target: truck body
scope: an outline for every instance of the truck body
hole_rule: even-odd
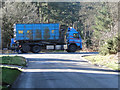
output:
[[[60,50],[64,50],[64,49],[68,51],[69,52],[74,52],[79,49],[82,49],[82,40],[79,33],[73,28],[72,27],[67,29],[67,30],[64,28],[61,29],[60,24],[58,23],[49,23],[51,24],[45,23],[40,23],[36,24],[32,23],[34,24],[15,24],[14,27],[14,38],[11,39],[11,46],[12,50],[13,48],[17,50],[21,50],[19,51],[24,52],[26,53],[30,51],[34,53],[38,53],[39,52],[43,49],[47,49]]]

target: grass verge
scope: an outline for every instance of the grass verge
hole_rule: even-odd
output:
[[[14,82],[19,75],[20,75],[21,71],[17,68],[6,67],[2,66],[3,67],[0,67],[1,70],[2,68],[2,73],[0,73],[0,84],[1,84],[0,88],[2,88],[2,90],[7,89],[11,88],[10,87]]]
[[[2,56],[2,61],[1,59],[0,64],[14,65],[22,66],[26,66],[26,61],[24,57],[18,56]]]
[[[120,68],[117,66],[119,65],[118,58],[116,55],[108,55],[104,56],[100,55],[94,55],[90,56],[85,56],[84,58],[88,60],[90,60],[90,62],[92,62],[94,64],[101,65],[105,66],[114,70],[120,70]]]
[[[7,66],[1,65],[0,68],[0,90],[2,89],[3,90],[9,90],[11,86],[19,75],[20,75],[21,71],[18,67],[14,67],[14,68],[11,66],[10,65],[25,66],[26,66],[26,61],[24,57],[18,56],[4,56],[0,57],[3,59],[0,61],[0,64],[4,64],[9,66]]]

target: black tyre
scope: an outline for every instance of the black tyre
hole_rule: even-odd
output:
[[[20,50],[24,53],[26,53],[30,51],[30,46],[27,44],[23,44],[22,46],[22,50]]]
[[[39,53],[41,51],[41,47],[39,45],[35,45],[34,47],[33,45],[32,52],[35,53]]]
[[[68,48],[66,51],[69,52],[70,52]]]
[[[70,45],[68,49],[68,52],[75,52],[77,50],[77,46],[75,45]]]

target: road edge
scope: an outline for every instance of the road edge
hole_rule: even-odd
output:
[[[86,61],[90,64],[95,65],[93,66],[101,67],[106,69],[113,70],[115,72],[120,72],[119,70],[114,70],[111,68],[104,66],[105,65],[94,64],[89,60],[84,58],[85,56],[89,56],[94,55],[92,54],[90,55],[82,55],[81,58]]]

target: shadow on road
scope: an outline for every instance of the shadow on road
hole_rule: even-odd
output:
[[[31,54],[100,54],[97,52],[76,52],[72,53],[71,51],[71,53],[65,52],[42,52],[40,53],[19,53],[22,54],[26,54],[24,55]],[[16,54],[20,55],[17,53],[10,53],[8,54],[2,54],[4,55],[8,55]]]
[[[56,59],[58,58],[55,59],[51,58],[53,59],[49,58],[36,58],[38,59],[34,58],[27,58],[27,59],[29,63],[27,69],[66,69],[77,70],[81,70],[92,71],[90,72],[94,71],[98,71],[99,73],[99,71],[112,72],[117,72],[119,71],[111,70],[106,68],[102,69],[97,66],[89,64],[87,61],[81,60],[76,60],[62,59]]]
[[[27,58],[28,62],[28,66],[23,69],[23,72],[16,81],[13,85],[12,88],[84,88],[84,90],[86,90],[90,88],[118,88],[118,78],[117,74],[113,74],[116,73],[112,70],[105,69],[99,68],[90,64],[83,60],[82,59],[78,60],[63,59],[51,58],[45,57],[47,58]]]

